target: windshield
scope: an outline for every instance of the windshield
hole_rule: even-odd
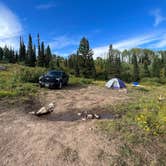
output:
[[[52,76],[61,76],[62,74],[62,72],[56,71],[50,71],[50,73],[49,71],[47,75]]]

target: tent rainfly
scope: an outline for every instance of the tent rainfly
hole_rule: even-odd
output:
[[[108,88],[118,89],[122,88],[126,88],[126,87],[125,83],[121,80],[117,78],[114,78],[110,80],[106,83],[105,87],[106,86]]]

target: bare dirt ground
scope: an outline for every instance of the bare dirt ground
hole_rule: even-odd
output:
[[[81,87],[70,87],[61,90],[42,90],[42,91],[38,98],[40,104],[36,104],[33,100],[25,106],[13,107],[8,108],[2,104],[0,106],[0,165],[5,166],[46,166],[64,166],[68,165],[75,166],[105,166],[110,165],[111,158],[116,154],[116,150],[117,142],[114,140],[108,140],[98,132],[97,133],[95,128],[97,120],[93,120],[83,121],[78,118],[77,113],[81,111],[86,111],[100,114],[105,121],[109,117],[109,112],[111,116],[111,110],[106,112],[105,107],[109,105],[113,105],[124,101],[127,97],[124,92],[109,90],[95,86]],[[28,112],[37,109],[42,105],[48,105],[50,102],[54,102],[56,107],[54,113],[40,117],[38,117],[28,114]]]

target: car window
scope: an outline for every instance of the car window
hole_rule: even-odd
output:
[[[55,71],[50,71],[50,73],[49,71],[47,75],[52,76],[61,76],[63,74],[61,72]]]

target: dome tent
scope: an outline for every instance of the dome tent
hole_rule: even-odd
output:
[[[106,83],[105,87],[106,86],[108,88],[118,89],[122,88],[126,88],[126,87],[125,83],[121,80],[117,78],[114,78],[110,80]]]

